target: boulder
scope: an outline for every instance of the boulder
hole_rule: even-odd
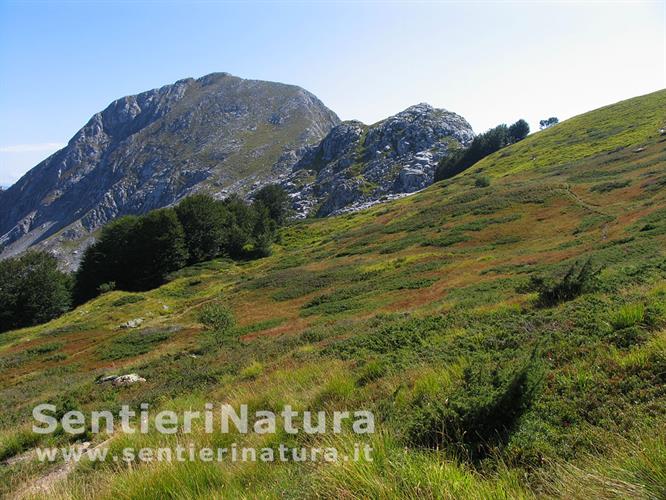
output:
[[[142,383],[146,381],[146,379],[141,377],[137,373],[128,374],[119,376],[114,379],[111,383],[116,387],[121,386],[126,386],[131,385],[135,383]]]
[[[144,318],[137,318],[128,321],[120,325],[121,330],[122,329],[130,329],[137,328],[144,322]]]
[[[114,387],[131,385],[135,383],[141,383],[146,381],[146,379],[141,377],[135,373],[120,375],[113,375],[105,376],[100,378],[95,382],[98,384],[111,383]]]

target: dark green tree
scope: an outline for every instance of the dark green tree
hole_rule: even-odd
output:
[[[540,120],[540,129],[542,130],[550,127],[554,125],[559,123],[559,119],[556,117],[552,117],[542,120]]]
[[[52,256],[44,252],[32,251],[20,257],[6,260],[0,262],[0,331],[4,331],[43,323],[55,318],[67,311],[71,305],[71,293],[72,281],[70,276],[60,271],[57,266],[57,260]]]
[[[188,255],[183,228],[174,209],[160,209],[148,213],[140,218],[133,232],[133,240],[131,244],[131,254],[128,259],[128,269],[132,271],[133,278],[125,288],[131,290],[147,290],[163,284],[168,274],[185,266],[188,259]]]
[[[269,210],[261,204],[255,207],[256,212],[255,221],[252,235],[254,254],[258,257],[265,257],[271,255],[271,244],[275,241],[277,232],[277,224],[270,215]]]
[[[459,150],[442,160],[438,166],[435,175],[435,180],[437,181],[451,178],[467,169],[486,156],[510,144],[509,128],[504,123],[496,127],[476,136],[469,147],[464,150]]]
[[[247,255],[247,249],[252,243],[256,217],[256,211],[241,198],[237,195],[232,195],[223,202],[228,211],[230,216],[227,224],[225,250],[232,257],[238,258]]]
[[[523,119],[520,119],[510,126],[508,130],[509,135],[509,139],[511,143],[515,143],[520,141],[524,139],[529,134],[530,130],[529,124]]]
[[[273,184],[262,187],[254,196],[254,203],[262,205],[266,208],[271,219],[279,226],[284,225],[288,218],[291,210],[290,198],[286,191],[279,185]]]
[[[185,240],[188,250],[190,263],[196,263],[212,259],[223,253],[226,242],[226,234],[230,216],[224,204],[214,199],[210,196],[201,194],[188,197],[179,204],[175,210],[184,231]]]
[[[481,148],[481,157],[480,159],[510,144],[509,128],[506,124],[501,124],[485,133],[486,134],[481,134],[482,147]]]
[[[87,249],[77,272],[74,296],[75,303],[80,304],[94,297],[100,293],[100,286],[112,283],[119,289],[130,289],[135,278],[134,271],[130,265],[133,254],[133,250],[136,228],[140,218],[136,216],[126,216],[117,219],[104,226],[97,242]]]

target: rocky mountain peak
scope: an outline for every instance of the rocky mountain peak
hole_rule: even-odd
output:
[[[70,267],[75,266],[77,258],[63,252],[64,246],[81,249],[89,242],[94,231],[113,218],[171,205],[189,193],[203,191],[223,197],[234,192],[246,194],[256,185],[270,181],[288,173],[303,147],[318,143],[340,120],[313,95],[299,87],[279,83],[242,79],[226,73],[214,73],[198,79],[188,78],[160,88],[115,100],[105,109],[93,115],[86,125],[74,135],[67,146],[39,164],[0,197],[0,247],[4,247],[2,257],[14,255],[36,244],[60,254]]]
[[[413,192],[421,189],[432,183],[437,163],[454,148],[466,146],[474,137],[471,126],[464,118],[447,110],[435,108],[425,103],[419,103],[370,126],[357,121],[344,122],[333,128],[320,144],[310,148],[296,165],[294,174],[285,185],[293,192],[296,207],[303,213],[316,211],[318,215],[327,215],[368,205],[387,197]],[[305,182],[312,177],[310,186]]]

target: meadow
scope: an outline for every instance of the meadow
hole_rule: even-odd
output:
[[[15,497],[84,498],[478,498],[666,498],[666,134],[666,90],[577,116],[487,157],[463,173],[416,194],[353,214],[298,222],[282,228],[271,256],[251,261],[213,260],[179,270],[163,287],[140,293],[109,291],[46,325],[0,334],[0,495]],[[197,408],[210,401],[249,405],[252,409],[279,409],[287,403],[299,410],[369,409],[377,416],[377,433],[362,438],[374,448],[374,461],[331,463],[144,463],[84,462],[66,471],[62,463],[40,464],[31,452],[36,446],[73,446],[88,439],[97,445],[110,436],[54,434],[46,437],[31,433],[31,410],[38,403],[51,402],[63,410],[117,409],[124,404],[181,410]],[[234,440],[256,446],[283,442],[351,449],[358,438],[352,434],[245,436],[206,433],[198,426],[192,435],[114,435],[106,442],[111,449],[184,443],[221,446]],[[102,375],[137,373],[147,382],[124,387],[95,383]],[[138,317],[144,321],[136,330],[119,326]]]

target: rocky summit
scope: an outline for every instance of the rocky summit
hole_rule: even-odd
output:
[[[397,114],[370,126],[357,121],[344,122],[333,128],[320,144],[309,147],[303,157],[294,167],[294,172],[285,187],[293,192],[295,203],[301,213],[315,212],[319,217],[365,207],[381,200],[422,189],[432,183],[436,167],[439,161],[453,149],[467,146],[475,136],[468,122],[457,114],[422,103],[412,106]]]
[[[381,201],[417,191],[432,183],[437,163],[453,149],[466,146],[475,136],[468,122],[457,114],[421,103],[370,126],[357,121],[343,122],[316,97],[298,86],[243,79],[224,73],[216,73],[197,79],[186,79],[143,93],[118,99],[93,117],[62,149],[36,166],[14,185],[0,194],[0,258],[12,257],[35,245],[56,255],[66,269],[76,269],[84,250],[94,239],[96,231],[109,221],[122,215],[142,213],[174,204],[191,193],[205,192],[221,199],[235,192],[246,197],[267,183],[280,183],[290,193],[298,216],[325,216],[362,208]]]
[[[97,114],[70,140],[67,146],[39,164],[0,196],[0,246],[3,257],[13,256],[36,244],[56,254],[67,268],[75,268],[83,250],[91,241],[95,231],[107,222],[121,215],[142,213],[172,204],[190,193],[204,191],[223,198],[234,191],[245,195],[258,185],[288,174],[305,146],[318,143],[340,120],[312,94],[296,86],[262,81],[246,80],[224,73],[215,73],[199,79],[185,79],[158,89],[119,99]]]

